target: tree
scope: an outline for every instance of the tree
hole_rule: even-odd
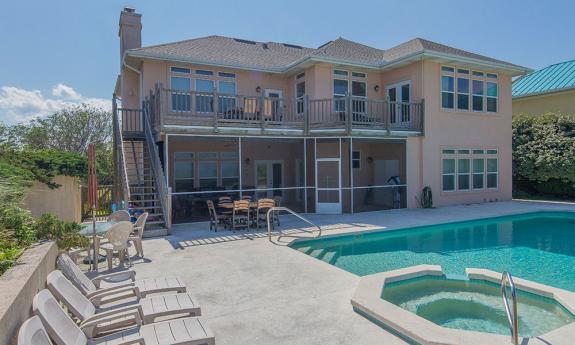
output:
[[[21,144],[31,149],[45,149],[72,152],[76,152],[82,154],[87,154],[88,143],[104,144],[109,143],[112,137],[112,130],[111,113],[85,104],[83,104],[64,109],[53,114],[43,119],[36,119],[27,124],[13,126],[13,130],[20,140]]]

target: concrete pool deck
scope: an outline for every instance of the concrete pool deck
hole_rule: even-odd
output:
[[[270,243],[263,229],[258,232],[241,231],[235,234],[229,231],[211,232],[207,223],[190,224],[174,225],[172,235],[161,238],[145,239],[144,244],[145,260],[134,260],[134,266],[139,278],[167,275],[178,275],[184,279],[189,289],[197,298],[202,308],[202,314],[215,334],[218,344],[404,344],[403,340],[381,328],[353,311],[350,301],[361,278],[285,246],[293,239],[285,237]],[[425,209],[407,209],[346,215],[307,215],[309,219],[318,224],[324,229],[323,235],[346,233],[376,229],[391,229],[539,211],[575,211],[575,204],[519,201],[504,202]],[[282,229],[297,229],[305,224],[286,216],[282,218]]]

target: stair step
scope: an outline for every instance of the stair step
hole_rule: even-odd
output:
[[[131,209],[138,210],[156,209],[160,209],[163,207],[161,206],[156,205],[154,206],[141,206],[131,207]]]

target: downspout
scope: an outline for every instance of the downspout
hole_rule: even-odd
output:
[[[134,67],[126,63],[125,59],[126,55],[125,53],[122,59],[122,65],[129,69],[130,70],[138,74],[139,84],[139,104],[140,108],[142,106],[143,98],[143,91],[144,87],[143,86],[143,82],[142,71],[141,71]]]

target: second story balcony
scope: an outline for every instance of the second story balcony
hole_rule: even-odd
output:
[[[145,106],[149,112],[152,125],[156,132],[169,133],[203,133],[275,135],[279,134],[301,136],[345,135],[417,136],[423,134],[423,100],[416,102],[399,102],[348,96],[336,98],[312,99],[306,96],[299,98],[290,98],[268,97],[261,95],[251,96],[176,90],[158,87],[146,97]],[[141,126],[138,119],[127,117],[140,116],[138,112],[124,115],[123,127],[125,132],[137,132]]]

